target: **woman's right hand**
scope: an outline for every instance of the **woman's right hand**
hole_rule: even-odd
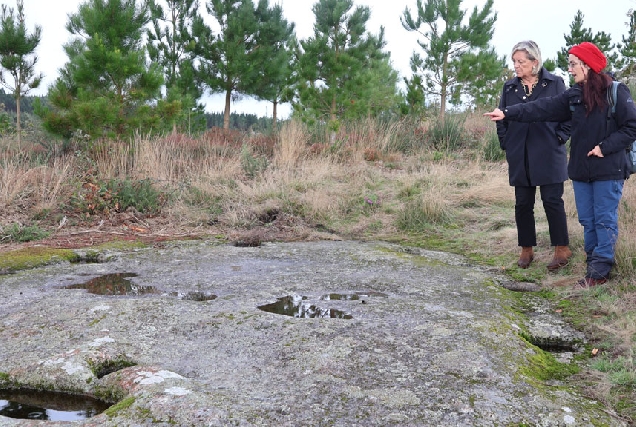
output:
[[[501,109],[497,108],[491,112],[485,113],[484,112],[484,116],[486,116],[490,117],[492,121],[496,121],[503,120],[505,116],[505,115]]]

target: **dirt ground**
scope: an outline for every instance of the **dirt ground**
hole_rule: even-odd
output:
[[[341,240],[335,234],[318,231],[296,219],[281,215],[266,224],[257,224],[249,229],[232,229],[215,224],[209,225],[190,225],[165,216],[146,217],[136,212],[126,212],[112,215],[108,218],[96,219],[92,224],[85,222],[75,225],[63,224],[46,228],[51,234],[44,239],[25,242],[13,242],[7,240],[0,242],[0,253],[18,250],[31,247],[41,247],[61,249],[78,249],[101,245],[112,241],[140,242],[150,246],[160,245],[164,242],[174,240],[193,240],[206,238],[211,236],[222,237],[237,246],[258,246],[261,242],[274,241],[284,242],[324,240]],[[9,222],[20,224],[19,220]]]

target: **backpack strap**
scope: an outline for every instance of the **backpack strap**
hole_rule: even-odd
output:
[[[616,81],[612,81],[611,92],[609,87],[607,95],[608,99],[608,104],[612,108],[608,109],[608,115],[607,119],[609,120],[615,113],[617,101],[617,89],[619,84],[620,83]]]

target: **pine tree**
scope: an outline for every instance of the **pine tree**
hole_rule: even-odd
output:
[[[197,103],[203,92],[196,78],[195,68],[194,41],[192,34],[192,27],[198,16],[199,0],[163,0],[165,8],[154,0],[150,0],[149,5],[151,13],[151,25],[146,34],[148,38],[148,52],[151,61],[160,65],[163,71],[166,90],[166,96],[169,101],[178,101],[181,105],[181,113],[174,123],[175,128],[178,121],[189,128],[192,121],[192,111],[195,111],[196,122],[202,124],[196,128],[204,127],[203,106]]]
[[[406,86],[406,91],[405,98],[406,104],[403,109],[403,114],[419,114],[423,111],[425,103],[425,93],[423,85],[422,76],[415,73],[411,78],[404,77],[403,80]]]
[[[369,66],[365,66],[361,73],[360,80],[365,85],[360,85],[360,89],[354,92],[356,100],[349,111],[352,118],[357,118],[362,117],[373,118],[381,116],[385,117],[397,113],[398,105],[403,101],[400,97],[397,85],[399,78],[398,72],[392,67],[389,56],[387,56],[377,59],[373,59],[368,62]]]
[[[493,50],[489,59],[474,52],[487,49],[492,38],[497,14],[492,12],[493,0],[487,0],[480,11],[475,6],[466,24],[464,19],[467,12],[460,9],[462,0],[439,1],[435,0],[417,0],[417,18],[413,17],[408,7],[401,18],[402,26],[409,31],[416,31],[425,38],[417,41],[425,56],[414,52],[411,61],[411,69],[414,74],[421,74],[424,78],[427,93],[439,96],[440,102],[440,118],[443,120],[448,100],[454,103],[460,102],[459,95],[461,88],[455,87],[463,82],[459,80],[463,60],[479,58],[492,64],[487,67],[480,64],[480,68],[485,74],[481,76],[489,80],[496,80],[502,71],[490,66],[497,61]],[[472,53],[477,56],[465,57],[466,53]]]
[[[224,128],[229,130],[231,101],[248,92],[258,77],[260,64],[256,53],[258,46],[257,36],[259,25],[253,2],[249,0],[210,0],[206,5],[206,10],[216,21],[221,29],[216,36],[211,28],[201,18],[194,24],[194,35],[196,42],[196,53],[200,61],[198,76],[211,93],[225,93]]]
[[[353,7],[353,0],[320,0],[312,7],[315,15],[314,36],[300,42],[301,50],[298,54],[298,99],[294,104],[295,113],[309,120],[323,120],[329,122],[332,132],[332,139],[342,118],[363,117],[378,107],[381,98],[385,97],[385,92],[376,91],[375,94],[381,96],[373,98],[374,84],[385,84],[392,94],[396,93],[397,74],[393,72],[388,61],[389,55],[381,50],[386,46],[382,27],[377,37],[367,32],[366,25],[370,17],[370,8],[363,6]]]
[[[497,105],[501,94],[501,90],[506,80],[512,77],[510,70],[506,66],[506,61],[504,57],[499,58],[494,49],[482,50],[475,52],[469,52],[463,55],[458,68],[457,83],[453,88],[451,99],[453,104],[461,104],[463,95],[469,96],[472,100],[473,107],[492,107]]]
[[[142,36],[144,27],[149,21],[149,12],[145,4],[138,6],[135,0],[90,0],[80,6],[77,13],[70,15],[66,28],[74,37],[64,47],[69,59],[48,94],[52,108],[39,110],[46,128],[55,133],[68,137],[78,130],[92,138],[129,136],[137,129],[158,129],[169,120],[164,117],[175,113],[174,108],[161,102],[153,109],[152,102],[158,100],[163,79],[157,64],[148,64]]]
[[[612,44],[610,35],[602,31],[593,34],[591,28],[583,28],[584,16],[582,12],[578,9],[573,21],[570,25],[570,35],[564,34],[565,45],[557,54],[557,66],[562,70],[567,72],[568,66],[569,49],[573,46],[585,42],[593,42],[604,53],[608,61],[607,70],[611,70],[621,65],[618,54],[613,50],[621,46]]]
[[[628,32],[627,37],[623,36],[622,40],[623,44],[620,50],[623,60],[623,68],[621,72],[622,76],[633,76],[636,72],[636,12],[631,8],[627,14],[629,21],[627,24],[628,28]]]
[[[253,85],[249,90],[256,98],[272,102],[273,106],[273,125],[275,130],[277,119],[277,107],[280,102],[290,101],[292,94],[291,90],[293,69],[293,47],[295,43],[294,30],[294,24],[289,24],[283,16],[282,8],[278,5],[270,8],[267,0],[260,0],[256,10],[257,18],[259,25],[256,37],[258,41],[258,48],[256,49],[257,63],[261,65]]]
[[[17,0],[17,13],[6,5],[2,4],[2,15],[0,19],[0,66],[10,74],[13,81],[9,82],[5,76],[4,71],[0,72],[0,83],[12,92],[16,102],[18,147],[21,147],[21,98],[28,94],[30,90],[39,87],[43,77],[41,73],[36,75],[35,68],[37,57],[34,53],[41,40],[41,27],[37,26],[32,34],[27,33],[24,13],[23,0]]]

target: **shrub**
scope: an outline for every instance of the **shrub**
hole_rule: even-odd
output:
[[[484,137],[483,152],[483,156],[484,160],[488,161],[495,162],[501,161],[505,159],[505,151],[501,149],[499,141],[496,130],[490,130],[485,133]]]
[[[437,150],[446,151],[453,151],[461,148],[463,143],[466,140],[464,128],[465,117],[448,115],[442,120],[437,120],[433,122],[427,133],[429,143]]]
[[[122,181],[113,179],[106,184],[88,182],[83,185],[81,190],[71,196],[69,203],[69,208],[77,213],[90,215],[99,214],[107,214],[112,211],[117,212],[122,212],[133,206],[140,213],[154,214],[159,213],[165,199],[165,195],[156,190],[149,179],[135,181],[126,179]]]
[[[0,240],[4,241],[19,242],[26,242],[43,239],[49,236],[50,233],[41,229],[36,225],[28,226],[24,226],[14,223],[0,230]]]
[[[267,158],[263,157],[257,157],[252,154],[252,151],[248,145],[243,145],[241,150],[240,157],[240,161],[242,169],[245,174],[248,178],[252,179],[254,178],[267,169],[268,163]]]
[[[391,133],[390,136],[389,141],[385,149],[388,151],[397,151],[406,154],[412,154],[420,150],[426,142],[426,126],[419,117],[408,116],[408,117],[403,118]]]
[[[79,190],[71,195],[68,204],[67,209],[78,213],[92,215],[98,213],[108,213],[109,209],[112,208],[112,194],[104,187],[91,182],[85,182]]]
[[[0,135],[4,136],[13,134],[15,131],[15,127],[14,127],[12,118],[4,109],[4,104],[0,104]]]
[[[412,232],[424,232],[428,226],[433,225],[446,223],[449,219],[450,215],[446,206],[436,198],[424,198],[418,197],[407,202],[403,209],[397,214],[396,224],[397,228],[403,231]]]
[[[157,190],[154,187],[149,179],[134,181],[127,179],[123,181],[111,180],[106,188],[112,193],[118,211],[124,211],[130,207],[136,208],[137,212],[154,214],[160,212],[165,197]]]

